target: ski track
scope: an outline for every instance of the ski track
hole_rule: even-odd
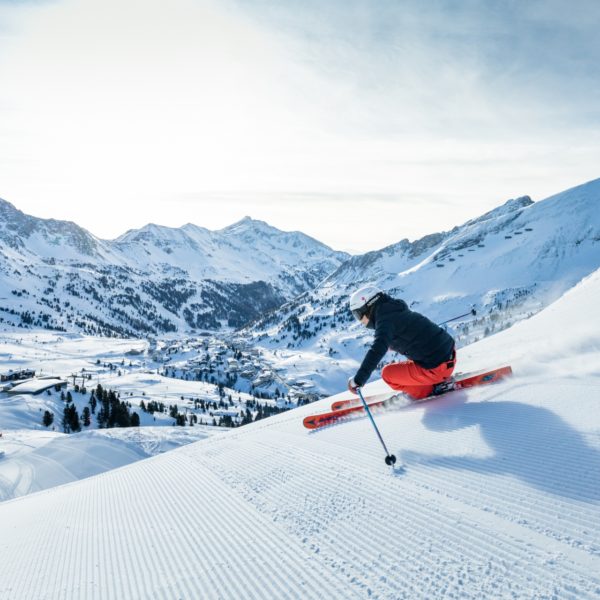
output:
[[[384,467],[383,452],[363,414],[311,433],[301,427],[302,418],[316,409],[309,406],[85,480],[0,504],[0,598],[10,600],[93,599],[189,599],[370,598],[376,600],[451,598],[600,599],[600,441],[597,430],[575,431],[548,409],[519,402],[517,385],[499,385],[469,393],[469,402],[460,394],[423,405],[378,410],[376,418],[391,449],[407,466],[406,471]],[[504,438],[490,438],[490,425],[504,434]],[[514,416],[532,416],[538,423],[520,422]],[[533,438],[532,428],[542,423],[544,431]],[[559,473],[558,483],[546,481],[551,473]]]
[[[357,584],[371,597],[437,597],[445,587],[449,597],[479,597],[483,594],[503,594],[502,586],[511,586],[504,569],[499,570],[491,590],[477,589],[471,593],[459,581],[462,573],[484,565],[487,572],[498,559],[511,567],[511,580],[520,579],[529,586],[534,572],[538,574],[537,589],[543,589],[548,576],[546,562],[556,559],[547,552],[548,543],[544,536],[529,533],[521,525],[511,528],[516,538],[498,533],[507,526],[500,518],[481,513],[472,524],[472,510],[466,511],[459,502],[449,502],[439,492],[426,495],[413,484],[409,487],[402,485],[402,495],[389,488],[383,499],[379,494],[369,494],[369,489],[382,490],[376,482],[382,476],[370,476],[373,471],[358,454],[351,457],[354,469],[361,467],[361,477],[354,475],[357,497],[340,500],[336,481],[346,465],[339,464],[324,469],[319,454],[295,448],[290,459],[292,474],[289,470],[284,486],[278,485],[282,474],[261,472],[269,469],[268,453],[256,446],[252,453],[260,458],[250,469],[231,455],[223,457],[232,485],[245,488],[245,497],[263,511],[277,514],[277,507],[284,499],[275,497],[271,503],[265,503],[265,492],[276,488],[282,495],[305,498],[305,502],[290,514],[282,515],[290,532],[302,537],[315,553],[326,554],[325,558],[333,569],[343,558],[351,578],[347,585]],[[579,551],[569,555],[585,565],[574,578],[570,573],[576,565],[569,565],[564,574],[565,581],[576,590],[579,581],[584,583],[589,573],[600,570],[600,562]],[[433,563],[426,557],[437,554],[429,546],[426,552],[414,551],[423,545],[418,532],[427,529],[433,518],[440,538],[429,543],[448,556],[441,562]],[[312,472],[319,491],[316,498],[306,506],[307,492],[293,486],[294,479],[301,482],[303,474],[307,469]],[[357,546],[369,549],[369,556],[378,558],[367,561],[352,550]],[[440,573],[447,573],[456,568],[457,573],[440,586]],[[577,597],[594,597],[600,590],[600,579],[593,584],[599,588],[588,595],[580,590]],[[393,523],[379,510],[369,508],[383,505],[394,518]],[[334,506],[313,518],[314,510],[328,503]],[[381,595],[372,588],[373,579],[385,584]],[[337,528],[343,517],[345,511],[350,527]],[[567,548],[559,546],[551,548],[556,554],[569,553]],[[328,533],[328,518],[335,522],[334,532]],[[357,566],[361,567],[364,578],[362,582],[356,575]],[[311,542],[310,536],[320,534],[318,543]],[[215,469],[219,468],[213,456],[209,462]],[[549,596],[553,595],[554,584],[546,589]],[[471,574],[469,581],[476,584],[477,578]],[[347,464],[349,455],[338,459]],[[429,578],[432,588],[423,588]],[[278,444],[273,447],[273,452],[281,452]],[[251,483],[257,481],[261,483],[259,489]],[[490,573],[486,572],[485,580],[489,582]],[[526,595],[528,586],[519,592]],[[485,532],[485,525],[494,527]]]
[[[125,468],[99,476],[80,494],[68,494],[70,488],[79,482],[23,498],[23,505],[13,501],[3,504],[0,550],[3,567],[0,577],[0,597],[17,599],[72,598],[292,598],[353,597],[334,580],[328,578],[323,566],[305,554],[302,545],[295,544],[279,533],[274,535],[262,516],[240,500],[206,469],[201,470],[186,457],[179,455],[174,461],[146,460],[139,471]],[[29,522],[36,535],[23,539],[18,533],[21,519]],[[39,566],[31,578],[14,577],[30,561]],[[249,570],[258,576],[248,579],[239,576]],[[31,502],[37,510],[19,510]],[[303,563],[312,565],[310,573],[302,568]],[[111,555],[102,554],[101,549],[112,548]],[[278,569],[285,569],[285,579],[279,576]],[[154,500],[148,504],[143,501],[146,496]],[[11,587],[16,578],[19,587]],[[62,530],[57,539],[56,528]]]

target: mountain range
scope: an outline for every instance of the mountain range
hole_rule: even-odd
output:
[[[6,201],[0,200],[0,299],[0,316],[6,323],[25,326],[31,325],[103,335],[136,336],[178,331],[211,330],[241,326],[253,318],[314,287],[341,264],[349,255],[334,250],[300,232],[285,232],[248,217],[217,232],[189,224],[177,229],[150,224],[138,230],[131,230],[113,241],[100,240],[74,223],[33,217],[25,214]]]
[[[101,240],[71,222],[41,219],[26,215],[7,202],[0,200],[0,320],[7,326],[37,326],[116,336],[176,335],[238,330],[243,338],[273,349],[304,349],[338,360],[357,360],[370,334],[353,322],[346,306],[348,294],[361,284],[373,284],[405,300],[440,323],[477,306],[478,318],[458,321],[452,332],[463,344],[503,328],[542,309],[600,265],[600,178],[535,203],[527,196],[506,201],[493,210],[444,232],[433,233],[413,242],[405,239],[383,249],[355,256],[336,251],[300,232],[284,232],[249,217],[215,232],[190,224],[177,229],[150,224],[111,241]]]

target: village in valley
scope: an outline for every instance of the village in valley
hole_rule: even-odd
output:
[[[145,340],[123,340],[96,338],[75,334],[36,332],[4,334],[0,359],[0,401],[6,406],[12,397],[29,398],[21,426],[39,428],[44,427],[65,433],[74,433],[81,430],[117,426],[146,425],[236,427],[305,404],[320,397],[310,382],[301,380],[289,382],[263,350],[250,347],[238,339],[222,339],[212,336],[167,340],[152,338]],[[102,395],[112,393],[114,402],[107,404],[101,414]],[[13,360],[20,352],[19,361]]]

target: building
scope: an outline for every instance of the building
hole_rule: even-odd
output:
[[[33,378],[35,375],[35,371],[28,369],[23,369],[21,370],[9,370],[8,372],[4,372],[0,373],[0,382],[16,381]]]
[[[29,394],[36,395],[40,394],[46,390],[57,387],[62,389],[67,387],[67,382],[57,378],[53,379],[33,379],[23,383],[15,385],[7,392],[12,395],[21,394]]]

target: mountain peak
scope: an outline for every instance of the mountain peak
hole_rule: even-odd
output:
[[[210,232],[207,228],[188,222],[180,228],[182,230],[186,232]]]
[[[474,219],[468,221],[465,225],[469,225],[479,223],[502,216],[503,216],[534,204],[534,201],[527,195],[513,199],[509,199],[503,204],[493,209]]]
[[[230,232],[234,232],[245,231],[253,229],[280,231],[275,228],[264,221],[255,219],[249,216],[245,216],[240,220],[232,224],[221,229],[220,232],[225,233]]]
[[[43,219],[26,214],[7,201],[0,198],[0,239],[15,249],[31,248],[31,237],[37,235],[44,240],[43,244],[49,244],[45,249],[46,255],[53,255],[59,247],[69,246],[78,253],[88,256],[94,256],[98,250],[98,243],[95,237],[87,231],[71,221],[52,219]]]
[[[138,229],[131,229],[114,240],[117,244],[125,242],[140,241],[153,241],[162,243],[166,241],[174,241],[185,235],[186,231],[186,227],[176,228],[156,224],[154,223],[149,223]]]
[[[1,198],[0,199],[0,215],[6,216],[9,214],[19,214],[23,215],[23,213],[16,208],[13,204]]]

